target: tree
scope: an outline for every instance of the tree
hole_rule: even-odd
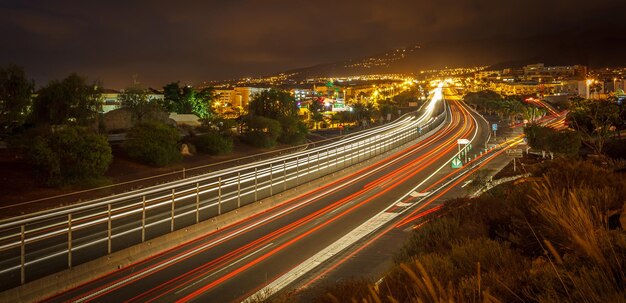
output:
[[[323,121],[323,117],[322,113],[321,113],[324,108],[324,105],[320,98],[316,97],[314,97],[309,103],[307,107],[309,111],[309,122],[313,122],[313,128],[317,129],[319,124],[319,122]]]
[[[179,82],[173,82],[164,86],[163,89],[164,99],[161,100],[162,104],[161,104],[164,109],[169,112],[183,113],[181,107],[182,91],[180,87]]]
[[[365,122],[367,123],[371,122],[371,120],[377,113],[372,103],[365,103],[357,102],[351,105],[356,120],[358,125],[362,125],[364,121]]]
[[[207,87],[195,93],[193,104],[193,111],[196,115],[202,119],[207,120],[212,118],[216,116],[213,106],[213,101],[216,97],[215,91],[212,87]]]
[[[148,98],[148,94],[145,89],[143,89],[138,86],[133,86],[128,88],[121,93],[118,98],[123,108],[128,108],[132,113],[133,117],[137,122],[141,122],[146,114],[155,109],[158,105],[156,101]]]
[[[324,121],[324,116],[322,113],[318,112],[312,115],[311,120],[313,121],[314,127],[315,129],[319,128],[319,124]]]
[[[179,161],[183,158],[178,147],[178,142],[180,139],[180,135],[177,129],[174,127],[160,123],[148,122],[144,122],[133,127],[127,134],[127,141],[124,142],[123,147],[128,155],[132,158],[149,165],[160,167]]]
[[[181,114],[194,114],[203,119],[209,119],[215,116],[212,106],[212,102],[215,98],[214,88],[205,88],[199,91],[188,85],[180,86],[179,82],[173,82],[164,86],[164,98],[161,102],[162,107],[169,112],[175,112]]]
[[[620,114],[618,105],[608,100],[598,100],[572,99],[573,108],[568,114],[566,120],[569,126],[580,132],[584,143],[596,153],[601,155],[606,141],[610,136],[612,130],[619,119]]]
[[[21,126],[25,121],[30,107],[32,103],[32,96],[34,89],[34,82],[27,79],[23,68],[14,65],[10,65],[5,68],[0,68],[0,135],[8,134],[15,128]]]
[[[501,109],[503,98],[501,95],[494,91],[488,90],[476,92],[471,92],[467,93],[464,97],[464,101],[468,104],[473,106],[477,110],[491,114],[495,113]]]
[[[546,151],[558,154],[573,156],[578,155],[581,145],[581,137],[578,132],[570,130],[557,130],[547,127],[538,125],[533,123],[534,124],[529,124],[524,128],[524,132],[528,141],[528,143],[532,148]]]
[[[319,113],[321,113],[324,109],[324,104],[321,98],[315,97],[309,102],[309,103],[307,107],[311,115],[309,116],[311,117],[316,114]]]
[[[271,90],[266,90],[254,95],[248,106],[248,111],[250,115],[262,116],[273,119],[277,119],[281,117],[297,117],[299,109],[295,100],[288,92],[276,89],[269,89]]]
[[[276,145],[278,139],[282,133],[282,125],[276,120],[260,116],[251,116],[249,115],[244,117],[243,123],[246,127],[246,130],[243,135],[242,139],[247,143],[257,147],[270,148]]]
[[[282,117],[278,120],[281,125],[281,134],[278,138],[278,141],[288,144],[299,144],[303,142],[308,132],[306,125],[298,119],[293,117]]]
[[[298,144],[303,141],[307,133],[307,128],[298,118],[298,113],[299,109],[295,100],[288,92],[276,89],[269,89],[261,92],[255,95],[249,105],[249,112],[248,127],[252,129],[253,134],[248,135],[249,139],[252,137],[258,137],[255,141],[268,142],[265,144],[256,144],[254,145],[266,147],[275,145],[276,138],[282,143],[294,144]],[[260,128],[253,125],[261,123],[263,129],[268,129],[270,136],[258,134]],[[279,131],[272,130],[275,121],[279,123]],[[312,103],[318,102],[315,99]],[[263,119],[258,119],[258,117],[263,117]]]
[[[69,126],[46,136],[39,136],[34,139],[30,148],[29,157],[31,162],[38,172],[45,175],[46,183],[53,185],[58,185],[72,183],[83,182],[90,179],[101,177],[107,170],[112,160],[112,156],[111,149],[107,141],[106,137],[99,135],[83,127]]]
[[[398,108],[394,103],[394,102],[388,99],[383,101],[379,102],[378,106],[378,110],[381,116],[386,120],[389,114],[390,115],[394,116],[397,112]]]
[[[58,125],[61,124],[73,124],[83,126],[90,126],[95,120],[102,107],[101,96],[101,89],[95,84],[86,84],[86,79],[74,73],[61,81],[53,81],[39,91],[34,103],[32,115],[35,123],[40,124]]]

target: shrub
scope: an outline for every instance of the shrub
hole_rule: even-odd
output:
[[[296,118],[292,117],[280,117],[279,121],[281,125],[282,131],[278,141],[288,144],[299,144],[303,142],[307,134],[308,130],[305,124]]]
[[[194,141],[196,147],[198,151],[208,154],[213,155],[217,155],[224,154],[232,152],[233,148],[233,139],[229,137],[225,137],[215,132],[209,132],[209,133],[202,135],[196,137]]]
[[[276,120],[258,116],[247,116],[244,120],[247,130],[242,137],[243,141],[253,146],[265,148],[270,148],[276,145],[278,137],[282,134],[281,124]]]
[[[256,147],[265,148],[271,148],[275,146],[277,142],[271,136],[266,133],[258,131],[252,131],[244,133],[242,137],[242,141],[248,144]]]
[[[53,185],[69,184],[89,179],[101,177],[106,171],[112,160],[112,156],[111,149],[105,137],[94,133],[83,127],[67,127],[46,136],[39,136],[35,138],[30,147],[29,159],[39,173],[45,174],[46,183]]]
[[[180,161],[182,157],[178,147],[178,142],[180,138],[180,134],[176,128],[168,125],[152,122],[135,125],[127,134],[127,141],[124,142],[123,147],[126,152],[130,157],[146,164],[159,167],[167,165],[174,162]]]
[[[578,154],[582,143],[580,134],[578,132],[569,130],[561,130],[561,131],[535,124],[530,124],[524,128],[524,129],[529,145],[533,148],[571,156]]]

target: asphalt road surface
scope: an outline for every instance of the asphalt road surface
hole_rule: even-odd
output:
[[[487,125],[460,103],[450,102],[451,117],[448,125],[429,138],[407,148],[398,151],[391,156],[342,179],[333,182],[260,214],[249,218],[164,253],[85,284],[77,288],[49,298],[47,302],[175,302],[235,302],[243,300],[329,246],[376,215],[384,211],[397,212],[410,205],[413,199],[407,199],[400,204],[393,205],[417,184],[433,175],[438,168],[444,166],[457,151],[457,138],[469,138],[477,134],[476,142],[485,142]],[[438,178],[432,178],[423,184],[424,189]],[[439,170],[438,175],[445,173]]]

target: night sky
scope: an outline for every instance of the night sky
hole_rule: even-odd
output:
[[[24,66],[28,75],[40,86],[52,79],[61,78],[73,71],[103,82],[106,87],[122,88],[132,83],[134,74],[143,85],[158,87],[175,80],[195,84],[203,81],[245,76],[259,76],[296,68],[377,54],[393,48],[417,44],[443,50],[452,65],[490,64],[529,57],[563,59],[591,65],[626,63],[626,0],[528,0],[366,1],[311,1],[289,0],[246,1],[240,0],[218,1],[75,1],[65,0],[49,1],[3,0],[0,4],[0,32],[3,42],[0,48],[0,66],[12,63]]]

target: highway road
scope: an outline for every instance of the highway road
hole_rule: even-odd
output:
[[[377,156],[414,140],[438,126],[445,117],[438,112],[444,107],[436,106],[441,98],[441,87],[434,94],[431,102],[418,113],[408,114],[389,124],[352,134],[338,141],[322,146],[181,180],[127,193],[17,217],[0,221],[0,280],[5,282],[0,286],[0,290],[5,290],[115,252],[134,245],[215,217],[305,183],[309,182]]]
[[[473,139],[476,151],[487,138],[488,124],[460,103],[452,100],[449,104],[449,123],[430,137],[415,144],[406,144],[387,158],[371,164],[354,173],[284,203],[276,207],[153,257],[50,298],[46,302],[240,302],[267,286],[281,281],[283,286],[300,277],[317,264],[310,262],[312,257],[320,257],[320,252],[331,255],[341,253],[342,241],[349,245],[356,239],[404,214],[413,215],[411,211],[419,197],[428,192],[422,191],[442,181],[450,172],[449,161],[458,151],[457,138]]]

